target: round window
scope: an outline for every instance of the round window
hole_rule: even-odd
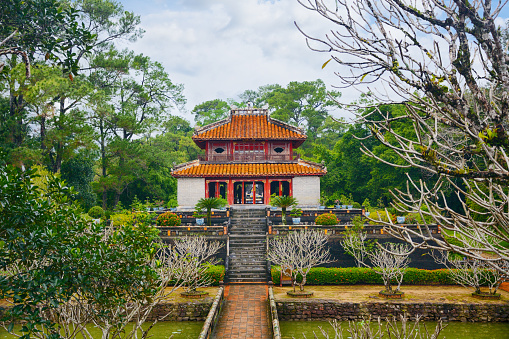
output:
[[[219,148],[215,148],[214,151],[217,153],[223,153],[225,151],[224,148],[218,147]]]
[[[277,153],[282,153],[284,150],[284,148],[278,147],[273,150]]]

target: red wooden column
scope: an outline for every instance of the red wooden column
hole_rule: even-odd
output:
[[[269,180],[267,177],[264,182],[264,203],[265,205],[269,205],[270,203],[270,187]]]
[[[229,206],[234,204],[234,192],[233,183],[232,179],[229,179],[228,182],[227,198]]]

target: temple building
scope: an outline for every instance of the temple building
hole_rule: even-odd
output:
[[[178,203],[181,208],[193,207],[201,197],[220,197],[226,199],[229,205],[269,204],[270,196],[274,194],[295,196],[301,206],[311,207],[319,205],[320,191],[320,177],[326,174],[325,166],[301,159],[293,153],[307,138],[301,129],[271,118],[267,109],[243,108],[241,109],[232,109],[228,118],[206,126],[196,129],[192,138],[199,147],[205,150],[205,155],[196,160],[176,166],[171,174],[178,179]]]

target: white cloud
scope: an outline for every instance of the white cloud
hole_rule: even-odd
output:
[[[142,53],[162,63],[173,81],[184,84],[189,112],[195,105],[204,101],[219,98],[225,99],[235,97],[246,89],[256,89],[262,85],[276,83],[284,85],[291,81],[299,81],[323,79],[328,86],[338,82],[333,73],[339,66],[329,66],[323,71],[320,66],[331,56],[325,53],[312,52],[307,46],[304,38],[294,25],[295,20],[306,31],[323,36],[328,30],[328,22],[316,14],[305,9],[295,1],[287,0],[272,2],[252,0],[220,0],[216,1],[194,0],[188,0],[168,6],[155,6],[149,13],[142,15],[142,26],[146,31],[144,37],[130,47],[138,53]],[[351,101],[357,98],[358,92],[350,91]]]

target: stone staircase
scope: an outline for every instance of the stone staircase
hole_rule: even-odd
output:
[[[230,215],[231,221],[229,248],[230,255],[229,262],[229,267],[226,281],[230,283],[251,283],[261,282],[266,283],[268,280],[268,275],[266,269],[267,262],[266,257],[266,227],[265,208],[253,209],[237,209],[231,209]]]

